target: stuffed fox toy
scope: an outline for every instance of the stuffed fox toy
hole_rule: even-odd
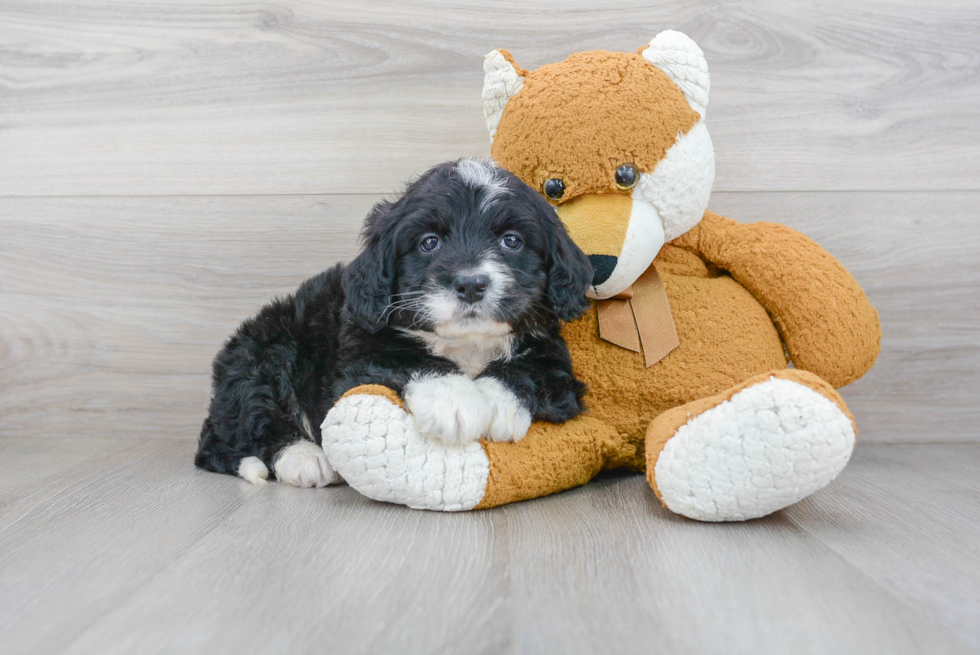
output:
[[[872,367],[881,347],[878,315],[857,283],[838,261],[805,235],[775,223],[738,223],[706,210],[714,177],[713,147],[704,120],[709,94],[709,74],[702,51],[680,32],[666,31],[634,53],[598,51],[580,53],[530,72],[521,68],[505,50],[495,50],[485,57],[484,111],[494,160],[551,200],[571,236],[593,262],[592,307],[582,319],[564,326],[577,376],[588,385],[587,414],[564,424],[535,423],[520,442],[445,446],[421,436],[399,397],[386,387],[356,387],[337,403],[322,425],[323,445],[332,466],[353,488],[372,498],[436,511],[485,508],[553,493],[585,483],[603,469],[626,468],[645,472],[653,491],[668,510],[702,521],[732,521],[764,516],[798,501],[828,484],[846,466],[854,446],[857,427],[837,389],[859,378]]]

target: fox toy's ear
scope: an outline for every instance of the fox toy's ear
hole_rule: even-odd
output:
[[[492,141],[506,105],[509,100],[520,91],[524,83],[524,77],[527,71],[518,66],[508,51],[504,50],[495,50],[486,55],[484,63],[485,78],[482,94],[485,120]]]
[[[679,87],[691,106],[703,119],[708,104],[710,81],[707,63],[702,51],[696,43],[686,35],[678,31],[668,30],[660,33],[644,48],[639,49],[639,53],[648,61],[668,75]]]

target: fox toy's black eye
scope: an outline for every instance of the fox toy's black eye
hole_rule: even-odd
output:
[[[565,186],[561,179],[551,178],[545,181],[543,185],[543,192],[545,196],[552,200],[559,200],[563,195],[565,190]]]
[[[511,250],[516,250],[520,248],[523,243],[520,237],[515,234],[506,234],[501,240],[501,245],[505,248]]]
[[[440,240],[437,236],[431,235],[423,237],[420,243],[420,249],[424,252],[432,252],[438,249],[441,244]]]
[[[623,164],[616,169],[615,174],[615,180],[617,187],[624,190],[632,188],[637,182],[639,178],[639,174],[635,166],[631,164]]]

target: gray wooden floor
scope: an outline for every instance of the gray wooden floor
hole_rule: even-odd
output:
[[[980,445],[860,445],[852,463],[831,487],[774,516],[743,524],[702,524],[662,511],[641,475],[613,475],[557,496],[481,512],[448,515],[415,511],[372,502],[345,487],[309,491],[275,484],[264,488],[193,469],[191,441],[57,438],[0,440],[5,475],[0,480],[0,642],[4,653],[332,652],[337,653],[950,653],[980,651],[980,496],[976,484]]]
[[[548,1],[378,0],[167,0],[3,0],[0,4],[0,653],[350,652],[543,653],[936,653],[980,651],[980,122],[980,7],[976,0],[829,0],[819,3],[776,0]],[[869,375],[842,391],[860,426],[856,459],[833,486],[775,516],[742,525],[701,525],[665,513],[640,476],[610,476],[565,494],[480,513],[441,516],[373,503],[346,488],[312,491],[273,486],[262,488],[194,470],[190,462],[208,398],[209,361],[234,326],[263,303],[356,251],[356,230],[371,205],[435,162],[489,151],[481,110],[482,55],[504,46],[528,69],[587,49],[633,50],[667,27],[686,31],[704,48],[713,76],[707,123],[716,147],[717,178],[710,208],[737,220],[782,222],[813,236],[852,271],[882,315],[884,352]]]

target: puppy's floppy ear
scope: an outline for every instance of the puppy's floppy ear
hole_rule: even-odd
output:
[[[345,269],[342,282],[346,297],[346,307],[350,317],[361,327],[372,333],[377,332],[384,324],[383,315],[394,289],[397,263],[395,250],[393,221],[396,203],[380,202],[373,208],[367,217],[362,235],[363,250]]]
[[[553,207],[536,193],[531,191],[538,201],[549,243],[548,266],[547,301],[552,311],[563,321],[571,321],[581,316],[590,306],[586,293],[594,275],[592,264],[582,251],[571,239]]]

